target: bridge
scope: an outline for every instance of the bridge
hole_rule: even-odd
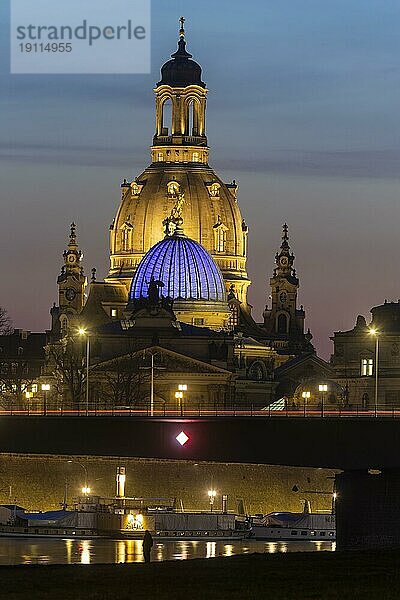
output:
[[[93,416],[53,415],[40,416],[19,414],[0,416],[0,452],[5,453],[109,456],[245,463],[329,468],[343,470],[335,479],[337,495],[336,506],[337,540],[338,548],[373,546],[400,545],[400,419],[380,416],[371,418],[353,416],[312,418],[260,416],[157,417],[116,415]]]
[[[14,415],[0,415],[0,452],[39,454],[71,454],[107,456],[127,456],[132,457],[263,464],[329,468],[347,470],[400,468],[400,419],[389,416],[372,418],[350,416],[314,418],[259,416],[194,416],[181,418],[176,416],[157,417],[114,415],[90,416],[79,416],[72,414],[39,416],[22,414]],[[182,431],[188,436],[187,442],[182,445],[175,439]]]

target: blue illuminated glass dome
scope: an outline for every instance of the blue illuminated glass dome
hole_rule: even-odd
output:
[[[130,293],[130,299],[137,299],[148,296],[148,286],[152,277],[164,284],[160,291],[163,296],[178,300],[196,300],[226,302],[226,293],[222,273],[209,254],[200,244],[184,235],[182,230],[178,228],[173,235],[166,237],[151,248],[140,261],[132,282]]]

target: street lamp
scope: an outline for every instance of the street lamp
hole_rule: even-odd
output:
[[[181,416],[183,416],[183,400],[184,396],[183,392],[186,392],[188,388],[187,384],[178,384],[178,390],[180,390],[175,393],[175,398],[179,400],[180,412]]]
[[[311,396],[311,392],[309,391],[304,391],[303,390],[302,395],[304,406],[304,417],[306,413],[306,406],[307,400],[309,400]]]
[[[213,510],[214,501],[216,496],[216,490],[212,489],[210,490],[208,490],[208,494],[210,506],[210,512],[214,511]]]
[[[319,393],[320,391],[322,396],[321,409],[321,416],[325,415],[324,414],[324,395],[328,390],[328,385],[326,384],[319,384]]]
[[[176,391],[175,394],[175,398],[177,399],[180,410],[180,415],[183,416],[183,402],[182,404],[183,396],[183,391]]]
[[[155,367],[154,362],[154,357],[161,353],[159,352],[152,352],[146,349],[143,353],[143,358],[145,358],[146,354],[150,354],[151,360],[151,367],[140,367],[140,369],[150,369],[150,416],[154,416],[154,369],[162,370],[166,367],[159,366]]]
[[[86,466],[82,463],[77,461],[70,460],[66,461],[70,464],[76,464],[78,465],[84,470],[85,476],[84,486],[81,489],[82,494],[87,495],[91,493],[91,489],[89,485],[88,484],[88,471]]]
[[[88,415],[89,409],[89,374],[90,352],[90,336],[85,328],[79,327],[78,331],[78,335],[82,337],[86,337],[86,415]]]
[[[379,331],[374,328],[369,328],[369,334],[375,338],[375,398],[374,402],[375,408],[375,417],[377,417],[378,403],[378,375],[379,353]]]
[[[42,383],[41,388],[43,392],[44,401],[43,410],[44,415],[46,415],[47,409],[47,393],[50,389],[51,388],[50,384],[43,384]]]

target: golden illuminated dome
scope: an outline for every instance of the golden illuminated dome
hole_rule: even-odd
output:
[[[122,281],[129,290],[138,264],[149,249],[162,239],[171,223],[169,219],[178,201],[184,218],[186,235],[202,245],[210,254],[221,270],[227,290],[233,285],[237,298],[246,304],[246,292],[250,283],[246,271],[247,239],[247,227],[242,217],[236,198],[237,188],[236,182],[225,184],[208,164],[208,149],[205,131],[206,98],[207,90],[201,79],[201,67],[191,59],[191,55],[186,51],[185,33],[182,19],[177,53],[162,67],[162,78],[155,89],[156,101],[156,129],[151,150],[152,162],[148,168],[131,182],[124,180],[120,205],[110,231],[110,270],[107,281]]]

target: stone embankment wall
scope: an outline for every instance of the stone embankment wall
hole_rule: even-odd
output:
[[[222,494],[228,494],[228,509],[236,510],[236,498],[243,499],[247,513],[267,513],[275,510],[286,511],[301,511],[302,499],[310,499],[313,510],[330,509],[332,496],[315,492],[332,491],[334,470],[245,464],[195,462],[105,457],[28,455],[0,454],[0,503],[15,503],[31,510],[47,510],[59,508],[67,488],[68,503],[78,495],[85,481],[85,470],[79,463],[87,468],[88,482],[94,494],[110,498],[115,495],[115,481],[116,467],[121,464],[127,468],[126,496],[175,497],[182,502],[185,509],[208,509],[207,489],[214,488],[217,492],[215,508],[220,509]],[[299,492],[292,492],[292,486],[298,486]]]

